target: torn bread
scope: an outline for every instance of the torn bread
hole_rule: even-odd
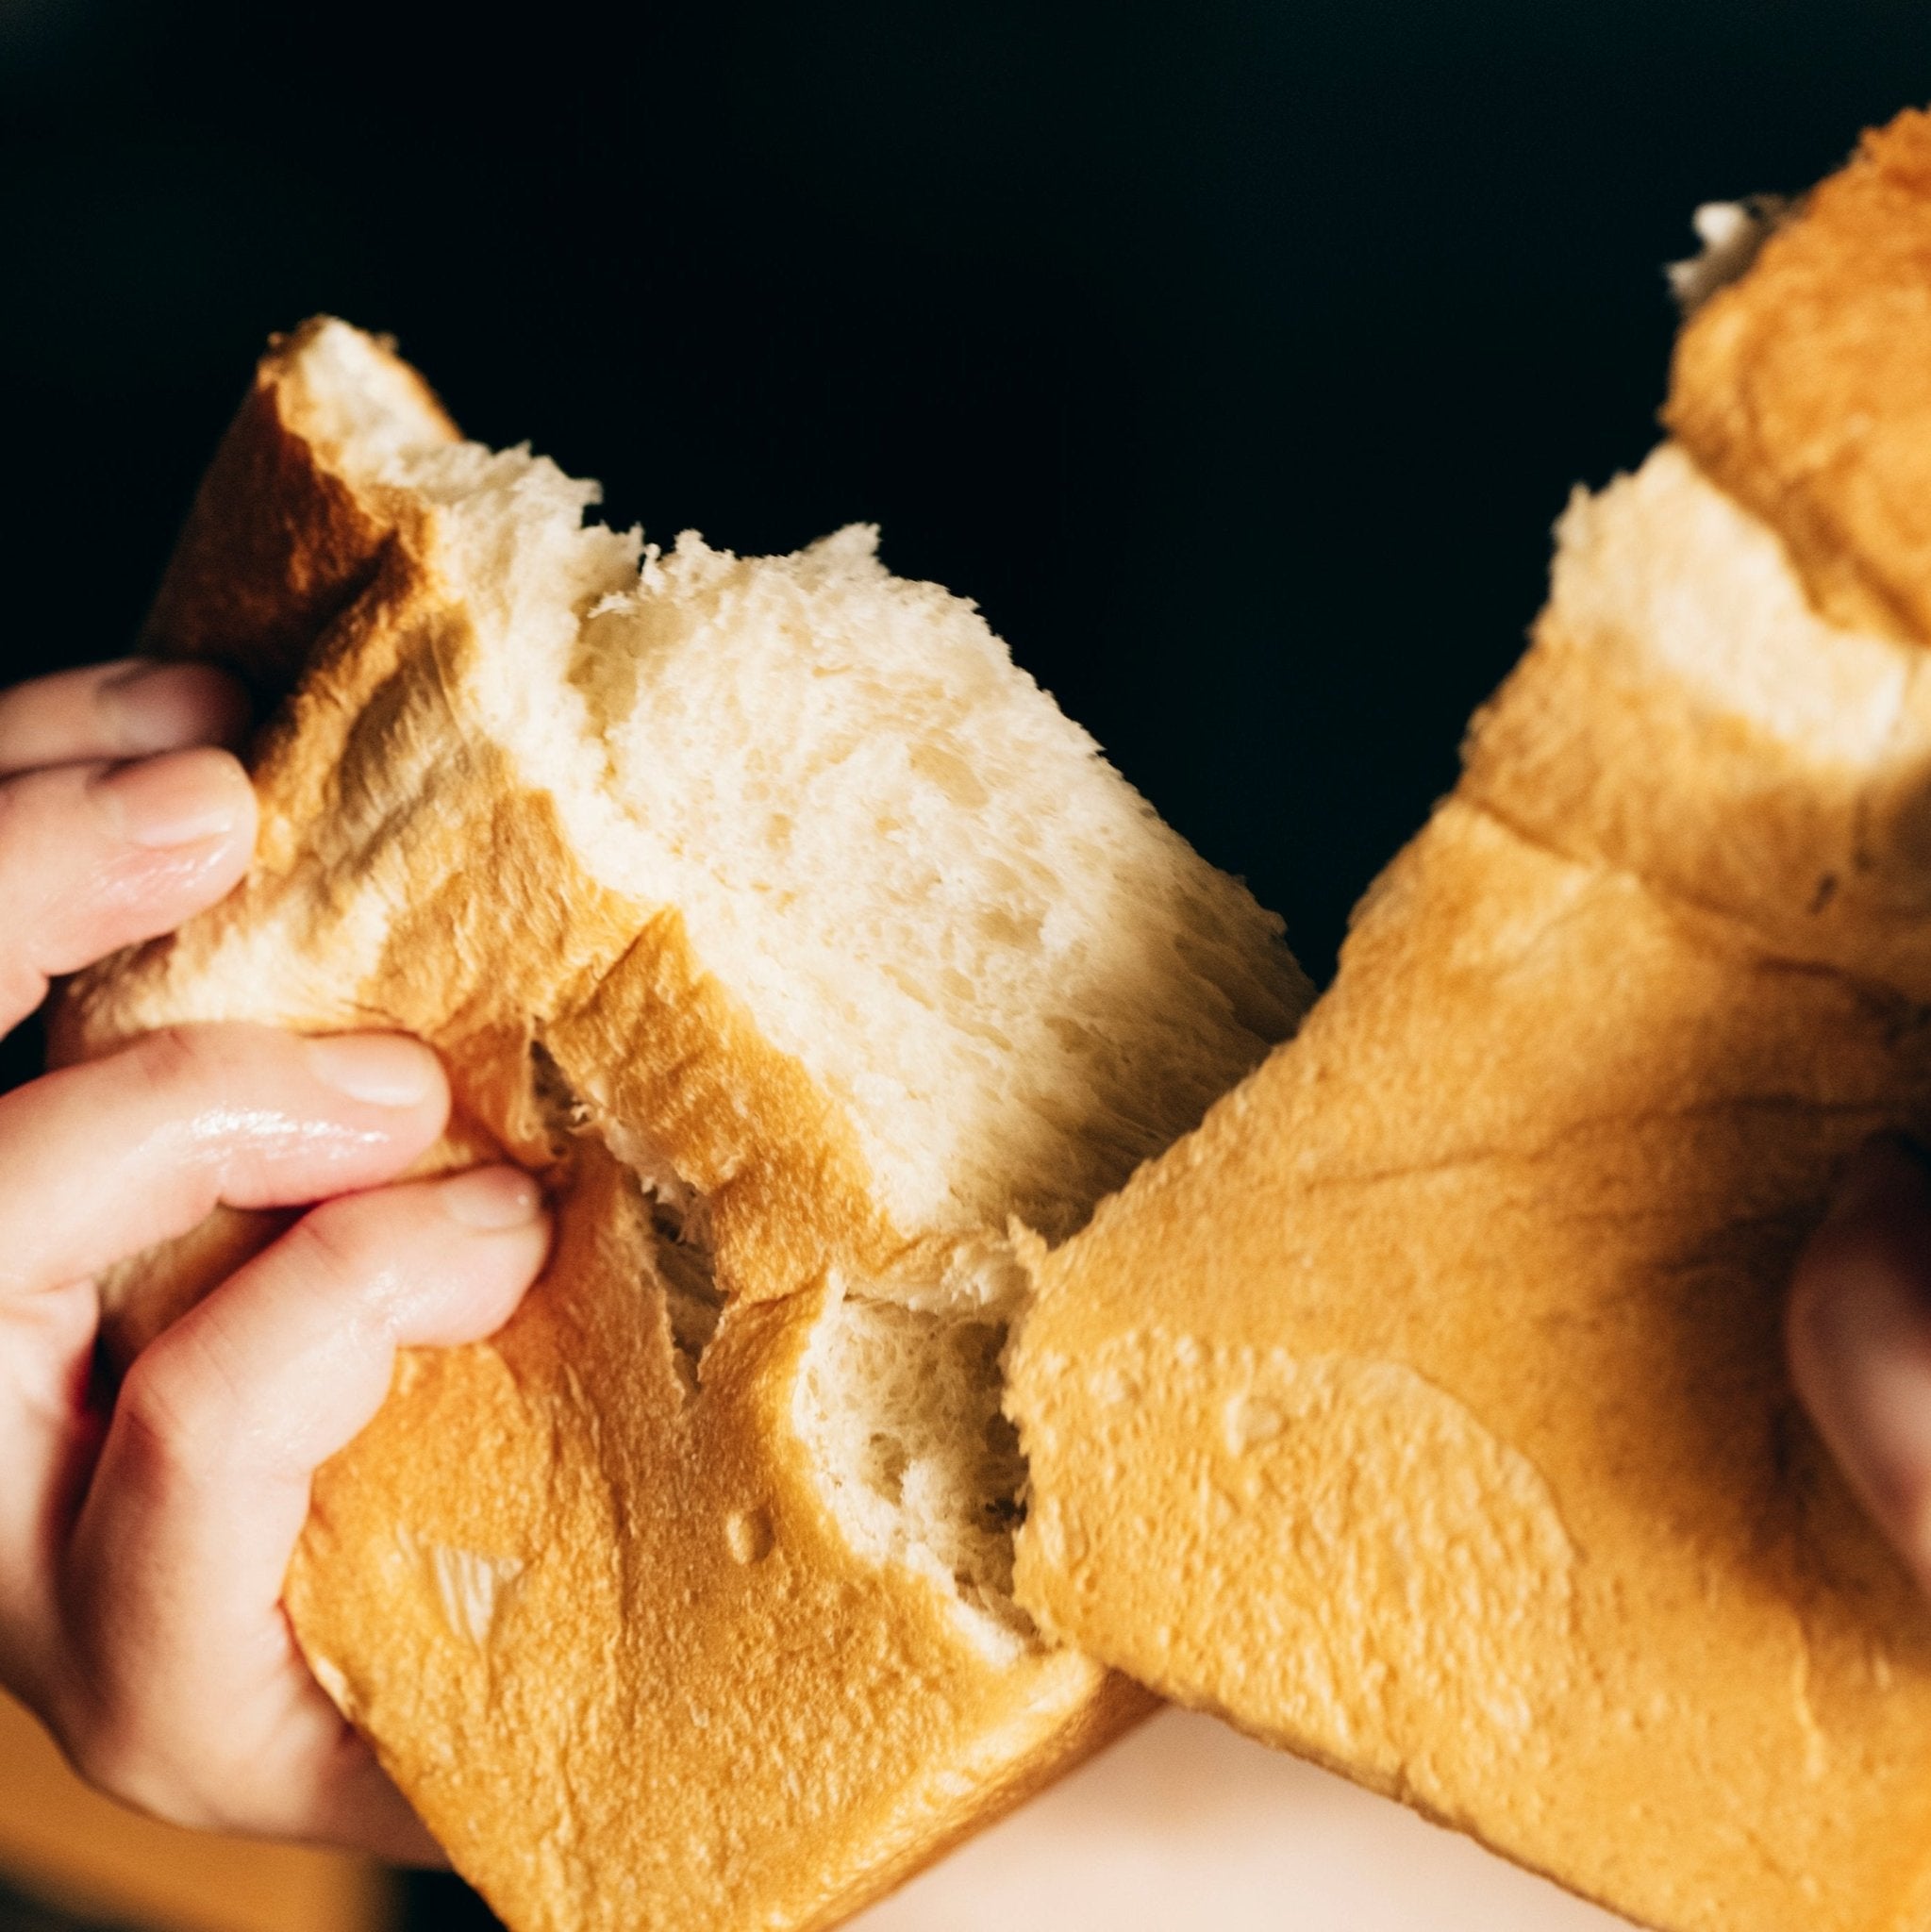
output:
[[[1030,1468],[1016,1593],[1043,1627],[1160,1690],[1394,1794],[1644,1924],[1682,1932],[1917,1932],[1931,1922],[1931,1613],[1832,1469],[1789,1387],[1780,1339],[1788,1269],[1844,1157],[1875,1128],[1931,1118],[1931,121],[1913,113],[1875,137],[1686,325],[1668,415],[1676,441],[1563,518],[1550,599],[1525,660],[1471,732],[1460,786],[1358,910],[1336,983],[1292,1042],[1039,1267],[1039,1295],[1013,1342],[1008,1401]]]
[[[86,1053],[159,1023],[240,1018],[311,1030],[401,1026],[436,1043],[449,1062],[459,1113],[443,1158],[502,1149],[551,1176],[560,1213],[555,1258],[517,1319],[490,1344],[407,1357],[377,1423],[321,1474],[286,1596],[305,1653],[463,1872],[518,1932],[828,1925],[1129,1723],[1148,1700],[1073,1650],[1047,1646],[1009,1593],[1024,1474],[1000,1404],[999,1357],[1022,1277],[1009,1230],[1061,1236],[1291,1028],[1305,993],[1273,920],[1164,827],[957,598],[890,576],[858,528],[789,558],[741,560],[685,537],[668,556],[583,519],[596,492],[534,457],[464,443],[410,370],[366,335],[323,321],[276,344],[213,465],[155,610],[154,645],[235,662],[274,691],[298,675],[260,752],[258,861],[237,896],[179,933],[90,975],[65,1008],[61,1050]],[[232,1216],[111,1285],[123,1345],[132,1345],[273,1226]]]

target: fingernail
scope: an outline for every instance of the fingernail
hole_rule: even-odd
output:
[[[230,834],[244,823],[253,807],[248,781],[241,765],[228,752],[195,748],[113,768],[94,781],[93,791],[107,812],[117,837],[145,848],[177,847]]]
[[[418,1105],[432,1093],[441,1074],[438,1062],[430,1049],[398,1033],[321,1037],[306,1042],[309,1067],[319,1080],[354,1100],[381,1107],[405,1108]]]
[[[502,1231],[525,1226],[536,1221],[544,1209],[541,1190],[529,1175],[511,1166],[492,1166],[469,1171],[445,1181],[441,1186],[441,1200],[449,1217],[468,1227],[480,1230]]]
[[[95,689],[95,707],[119,745],[129,756],[141,756],[196,744],[226,742],[238,737],[246,722],[246,698],[234,681],[205,664],[139,661]]]

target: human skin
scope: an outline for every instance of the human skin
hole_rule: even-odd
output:
[[[279,1603],[283,1573],[307,1510],[311,1473],[371,1419],[388,1389],[396,1348],[474,1341],[506,1321],[543,1261],[550,1226],[534,1182],[499,1166],[440,1180],[396,1181],[442,1129],[449,1091],[433,1054],[395,1034],[306,1041],[261,1027],[217,1025],[171,1029],[0,1095],[0,1680],[38,1713],[84,1776],[109,1793],[178,1824],[354,1847],[399,1861],[440,1862],[438,1848],[306,1669]],[[209,669],[123,660],[0,692],[0,1034],[28,1017],[55,977],[172,927],[229,891],[246,870],[255,832],[255,800],[230,742],[246,721],[241,691]],[[98,1274],[117,1261],[194,1225],[217,1205],[306,1208],[292,1227],[136,1357],[111,1395],[97,1374]]]
[[[181,1824],[357,1847],[398,1861],[439,1862],[434,1842],[307,1672],[279,1605],[282,1574],[306,1512],[311,1472],[370,1420],[388,1388],[395,1348],[473,1341],[501,1325],[541,1264],[550,1230],[533,1182],[498,1167],[440,1181],[394,1181],[441,1132],[449,1095],[433,1055],[393,1034],[305,1041],[258,1027],[175,1028],[1,1095],[0,1099],[0,1680],[36,1709],[83,1774],[111,1794]],[[0,692],[0,1034],[37,1008],[53,977],[174,926],[231,891],[247,866],[256,820],[245,773],[223,745],[245,722],[241,692],[207,668],[123,660]],[[1804,1402],[1872,1515],[1931,1591],[1931,1162],[1914,1143],[1883,1136],[1859,1154],[1796,1268],[1787,1324],[1792,1374]],[[118,1260],[190,1227],[218,1204],[308,1208],[293,1227],[137,1357],[110,1400],[95,1375],[96,1274]]]
[[[1866,1144],[1841,1176],[1830,1213],[1800,1255],[1789,1306],[1788,1337],[1791,1372],[1801,1397],[1853,1488],[1925,1591],[1931,1591],[1931,1165],[1923,1147],[1902,1137],[1886,1134]]]

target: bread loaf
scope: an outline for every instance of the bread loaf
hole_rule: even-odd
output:
[[[1160,1690],[1393,1793],[1643,1923],[1676,1932],[1917,1932],[1931,1922],[1931,1614],[1830,1466],[1786,1379],[1779,1317],[1789,1266],[1843,1158],[1875,1128],[1931,1121],[1931,119],[1910,113],[1866,144],[1685,327],[1667,415],[1674,441],[1562,519],[1551,596],[1526,658],[1471,732],[1459,786],[1357,911],[1336,982],[1296,1039],[1049,1257],[1012,1350],[1008,1401],[1031,1471],[1016,1593],[1044,1629]]]
[[[828,1925],[1146,1709],[1145,1694],[1040,1637],[1009,1591],[1023,1472],[1000,1402],[999,1355],[1023,1276],[1009,1229],[1058,1238],[1291,1028],[1306,993],[1272,918],[1184,847],[1020,671],[968,604],[887,574],[860,528],[783,559],[739,559],[686,536],[668,555],[583,519],[596,492],[532,456],[464,443],[412,372],[370,337],[321,321],[275,345],[213,465],[154,612],[154,647],[232,661],[284,702],[258,755],[261,844],[244,888],[178,934],[90,974],[66,1004],[60,1050],[87,1053],[164,1022],[241,1018],[306,1029],[406,1027],[445,1054],[458,1106],[442,1161],[504,1150],[549,1177],[560,1222],[552,1265],[514,1322],[488,1345],[407,1357],[378,1422],[321,1474],[286,1596],[305,1653],[461,1869],[517,1932]],[[130,1348],[271,1227],[231,1215],[109,1284],[118,1336]]]

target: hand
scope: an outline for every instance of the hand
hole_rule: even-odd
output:
[[[1799,1257],[1788,1315],[1789,1352],[1796,1388],[1851,1485],[1924,1590],[1931,1592],[1931,1169],[1924,1154],[1898,1136],[1880,1136],[1856,1155],[1840,1180],[1830,1214]]]
[[[283,1574],[307,1509],[311,1471],[366,1424],[386,1393],[397,1346],[464,1342],[501,1324],[541,1263],[548,1233],[535,1184],[510,1168],[387,1187],[441,1132],[448,1092],[433,1055],[396,1035],[303,1041],[262,1028],[222,1025],[175,1029],[0,1096],[0,1678],[40,1713],[82,1773],[109,1792],[175,1823],[356,1846],[393,1859],[441,1861],[432,1840],[308,1673],[278,1603]],[[54,975],[171,927],[227,892],[245,870],[255,828],[252,792],[235,758],[202,743],[239,725],[239,694],[203,668],[113,665],[0,694],[0,1033],[28,1014]],[[136,1357],[110,1407],[96,1389],[97,1272],[200,1221],[215,1205],[290,1206],[324,1201]]]

